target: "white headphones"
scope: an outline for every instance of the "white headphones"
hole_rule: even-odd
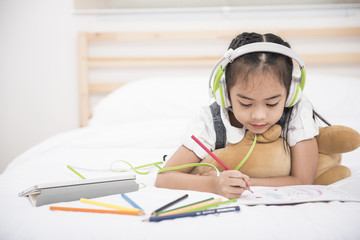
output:
[[[244,45],[234,50],[230,48],[224,55],[216,64],[213,69],[210,76],[209,83],[209,91],[210,97],[214,97],[217,103],[224,108],[227,108],[231,106],[229,96],[228,96],[225,78],[225,69],[228,64],[233,62],[233,60],[241,56],[249,53],[258,52],[269,52],[278,53],[289,57],[295,60],[298,64],[300,68],[301,76],[299,77],[293,77],[286,102],[284,107],[291,107],[296,104],[299,100],[303,91],[305,84],[306,79],[306,75],[305,66],[303,60],[291,49],[285,46],[279,44],[268,42],[260,42],[256,43],[252,43]]]

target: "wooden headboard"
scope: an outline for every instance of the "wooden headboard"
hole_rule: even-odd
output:
[[[126,56],[107,56],[103,57],[93,56],[90,54],[91,44],[117,42],[121,44],[121,42],[154,41],[193,41],[224,40],[228,42],[239,33],[247,30],[243,29],[239,31],[232,30],[192,31],[133,32],[79,32],[78,37],[79,101],[80,115],[79,119],[80,123],[80,127],[87,126],[88,121],[91,116],[90,95],[96,93],[106,93],[110,92],[126,83],[126,79],[120,82],[90,82],[90,73],[91,69],[102,68],[112,68],[128,66],[164,67],[179,66],[213,66],[220,58],[223,51],[228,46],[223,46],[221,50],[217,54],[191,55],[187,56],[182,54],[174,56],[170,55],[141,56],[141,54],[137,56],[128,55]],[[323,43],[332,38],[339,38],[360,37],[360,27],[353,27],[351,28],[333,28],[299,29],[281,29],[251,30],[261,33],[272,32],[284,38],[290,42],[294,48],[293,41],[313,38],[322,40],[317,42]],[[313,52],[307,53],[298,52],[307,65],[312,64],[339,64],[360,63],[360,52],[344,51],[338,48],[333,52]],[[162,47],[161,43],[158,47]]]

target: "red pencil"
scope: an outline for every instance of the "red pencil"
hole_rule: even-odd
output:
[[[214,154],[202,143],[193,135],[190,137],[200,146],[215,160],[225,169],[227,170],[231,170]]]
[[[190,137],[200,146],[215,160],[225,169],[227,170],[231,170],[214,154],[202,143],[193,135]],[[249,191],[253,193],[253,192],[250,188],[250,183],[248,183],[245,179],[245,182],[247,186]]]

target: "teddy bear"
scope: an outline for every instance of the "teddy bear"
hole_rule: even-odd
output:
[[[319,185],[327,185],[335,182],[350,176],[351,172],[349,168],[341,164],[342,153],[350,152],[356,149],[360,146],[360,134],[355,130],[345,126],[333,125],[319,128],[319,134],[316,138],[318,144],[319,160],[314,184]],[[276,124],[262,134],[257,136],[256,144],[248,159],[244,163],[239,170],[250,177],[269,177],[286,176],[290,175],[291,163],[290,148],[281,136],[281,126]],[[235,169],[248,153],[254,141],[255,134],[247,131],[244,137],[239,143],[233,144],[229,144],[224,148],[215,150],[214,153],[223,163],[231,169]],[[192,174],[204,174],[214,169],[204,166],[197,166],[192,170]],[[200,162],[203,163],[209,163],[217,167],[222,172],[225,169],[211,157],[208,156]]]

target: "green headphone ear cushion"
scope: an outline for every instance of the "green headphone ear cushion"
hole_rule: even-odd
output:
[[[305,86],[306,78],[306,72],[305,68],[302,68],[301,71],[301,84],[300,82],[299,86],[301,89],[301,91],[303,91]]]
[[[222,69],[221,65],[220,65],[217,70],[214,78],[213,87],[213,93],[215,97],[215,92],[220,88],[221,88],[220,82],[222,75],[223,77],[224,71]]]
[[[217,103],[224,108],[225,108],[225,97],[223,88],[221,84],[220,85],[221,79],[225,73],[224,69],[223,71],[221,64],[218,68],[214,78],[213,87],[212,92],[213,90],[213,95]]]

